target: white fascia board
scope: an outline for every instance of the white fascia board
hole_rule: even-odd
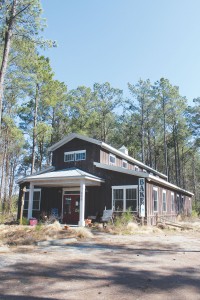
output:
[[[163,177],[167,179],[167,176],[165,174],[161,173],[154,169],[133,158],[130,156],[125,154],[111,146],[103,142],[102,143],[102,148],[103,148],[113,153],[114,153],[119,156],[124,158],[128,161],[130,161],[138,165],[139,166],[143,167],[143,168],[155,173],[159,176]]]
[[[152,175],[149,175],[148,181],[152,181],[151,180],[155,182],[157,182],[165,186],[181,192],[182,192],[191,196],[194,196],[194,194],[177,186],[164,180],[160,178],[158,178]]]
[[[152,181],[155,182],[160,183],[160,184],[178,191],[182,192],[191,196],[195,195],[194,194],[175,185],[170,183],[169,182],[165,180],[149,174],[148,173],[131,170],[128,170],[121,167],[117,167],[100,163],[94,162],[94,164],[96,167],[105,169],[118,172],[136,176],[139,177],[147,178],[148,181]]]
[[[82,135],[74,133],[69,134],[71,135],[66,136],[61,140],[50,147],[49,146],[48,151],[53,151],[57,149],[70,141],[76,138],[81,139],[85,141],[90,142],[94,144],[101,145],[102,142],[99,141],[95,139],[87,137],[87,136]]]
[[[148,174],[144,172],[142,172],[131,170],[126,169],[121,167],[117,167],[112,165],[102,164],[103,163],[94,162],[94,164],[96,167],[112,171],[114,171],[127,174],[130,175],[134,175],[138,177],[148,178]]]

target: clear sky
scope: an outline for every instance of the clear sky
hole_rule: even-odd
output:
[[[50,57],[52,66],[55,73],[55,78],[66,83],[69,90],[81,85],[92,87],[95,82],[102,83],[108,81],[114,87],[123,89],[125,96],[129,95],[127,87],[128,82],[135,84],[140,79],[149,79],[153,82],[163,77],[169,79],[172,84],[179,86],[181,95],[186,96],[191,104],[193,98],[200,96],[200,0],[42,0],[42,5],[48,26],[44,32],[44,37],[57,41],[58,47],[47,51],[45,55]]]

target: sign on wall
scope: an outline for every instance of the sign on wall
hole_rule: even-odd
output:
[[[139,178],[139,213],[140,217],[145,217],[145,179],[143,178]]]

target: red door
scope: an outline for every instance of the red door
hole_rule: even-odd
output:
[[[79,220],[80,199],[80,195],[64,195],[63,198],[63,223],[72,224],[77,224]]]

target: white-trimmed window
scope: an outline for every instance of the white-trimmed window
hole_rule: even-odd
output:
[[[65,152],[64,155],[64,162],[67,162],[74,161],[74,152]]]
[[[34,211],[38,211],[40,210],[41,194],[41,189],[34,189],[33,196],[33,209]],[[24,195],[24,210],[28,210],[29,196],[29,189],[27,189]]]
[[[176,197],[177,201],[177,208],[178,214],[181,210],[181,205],[180,200],[180,196],[178,193]]]
[[[139,167],[137,166],[135,166],[134,169],[135,171],[139,171]]]
[[[109,164],[111,165],[115,165],[116,163],[116,156],[110,153],[109,156]]]
[[[65,162],[77,161],[86,160],[86,150],[78,150],[80,151],[75,151],[65,152],[64,155],[64,162]]]
[[[122,160],[122,167],[126,169],[128,168],[128,164],[126,160]]]
[[[134,186],[113,186],[112,189],[112,199],[113,207],[115,211],[125,211],[129,209],[133,212],[137,212],[138,210],[138,198],[137,194],[138,186],[136,185]]]
[[[75,161],[87,160],[86,159],[86,150],[82,150],[80,151],[76,151],[75,154]]]
[[[175,209],[174,195],[173,191],[172,193],[171,191],[171,211],[174,211]]]
[[[154,212],[157,212],[158,210],[158,188],[157,187],[153,187],[153,208]]]
[[[162,209],[165,213],[167,211],[166,202],[166,190],[163,190],[162,193]]]

